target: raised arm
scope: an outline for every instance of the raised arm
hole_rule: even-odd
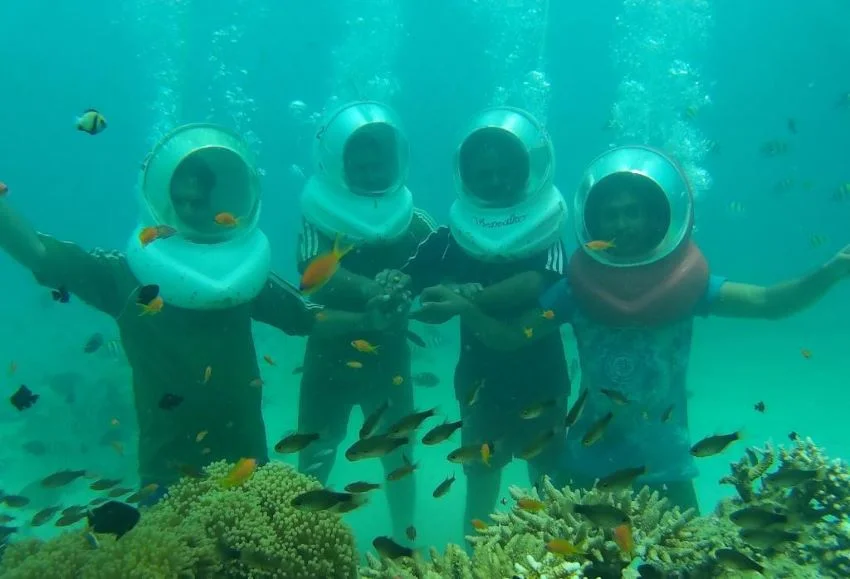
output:
[[[729,317],[776,319],[787,317],[809,307],[818,301],[841,280],[850,277],[850,246],[847,246],[828,262],[813,272],[799,278],[767,287],[733,282],[726,282],[721,285],[716,299],[712,303],[710,313],[714,315]]]
[[[45,287],[64,290],[79,297],[82,301],[112,316],[118,316],[123,307],[128,283],[133,278],[121,253],[96,249],[88,251],[73,243],[59,241],[50,236],[40,234],[21,216],[17,213],[5,198],[0,198],[0,248],[33,273],[38,283]]]

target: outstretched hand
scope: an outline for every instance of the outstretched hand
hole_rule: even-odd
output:
[[[410,312],[408,318],[429,324],[441,324],[462,313],[470,304],[469,300],[463,296],[458,288],[453,289],[444,285],[438,285],[424,290],[420,297],[421,307]]]
[[[848,245],[843,248],[827,263],[827,267],[834,270],[838,278],[842,278],[850,276],[850,245]]]

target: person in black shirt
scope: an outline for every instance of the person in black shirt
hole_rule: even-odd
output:
[[[269,244],[264,234],[255,226],[259,211],[260,184],[246,145],[236,134],[212,125],[186,125],[167,135],[148,157],[142,169],[141,198],[141,223],[130,238],[126,253],[88,250],[37,232],[11,208],[6,198],[0,198],[0,247],[33,273],[41,285],[67,292],[115,319],[132,372],[134,400],[139,429],[138,470],[142,485],[156,483],[162,490],[181,477],[181,471],[197,469],[213,461],[251,457],[262,463],[268,460],[265,428],[261,409],[262,389],[249,385],[260,376],[251,328],[251,319],[272,325],[291,335],[326,334],[380,328],[389,320],[376,300],[368,314],[324,311],[321,322],[315,316],[323,307],[303,301],[297,289],[269,271]],[[164,304],[160,313],[142,316],[136,298],[142,285],[157,284]],[[142,247],[139,236],[146,226],[163,226],[163,236]],[[214,217],[223,211],[240,216],[240,225],[230,229],[219,226]],[[167,393],[183,399],[175,408],[165,409],[159,403]],[[201,445],[195,439],[202,430],[208,432]]]
[[[298,239],[298,268],[302,274],[312,259],[329,251],[339,235],[346,245],[355,244],[355,249],[346,255],[334,276],[310,298],[323,305],[361,313],[369,301],[385,294],[383,287],[373,280],[383,268],[401,268],[435,227],[428,214],[414,207],[412,195],[405,185],[408,169],[408,145],[393,112],[377,102],[354,102],[340,108],[329,117],[317,140],[317,174],[309,179],[302,194],[303,226]],[[326,483],[338,449],[346,434],[351,410],[358,404],[366,417],[387,402],[391,403],[383,418],[386,425],[414,411],[412,386],[410,380],[410,351],[406,337],[407,323],[401,323],[382,331],[355,331],[337,336],[310,336],[305,355],[299,407],[299,432],[321,433],[323,438],[299,453],[299,469]],[[386,485],[395,537],[403,540],[405,529],[412,523],[415,492],[415,475]],[[387,474],[402,465],[402,452],[394,452],[382,460]],[[353,343],[367,344],[374,352],[357,351]],[[408,459],[414,460],[409,448],[403,449]],[[406,313],[405,304],[399,302],[394,305]],[[353,369],[350,363],[363,365]]]
[[[556,334],[529,347],[507,352],[485,346],[470,323],[479,308],[508,320],[537,307],[538,291],[563,276],[564,250],[560,238],[566,214],[566,202],[552,182],[553,152],[547,133],[527,112],[498,107],[482,113],[473,124],[456,155],[456,180],[460,195],[450,210],[450,223],[429,236],[399,272],[382,272],[378,280],[393,291],[408,291],[419,296],[423,306],[410,317],[429,323],[441,323],[461,313],[461,350],[455,372],[454,388],[463,422],[462,445],[485,445],[492,454],[488,465],[478,460],[465,464],[468,486],[465,521],[486,516],[497,503],[502,468],[515,456],[527,457],[531,481],[556,468],[563,439],[563,411],[571,388],[561,337]],[[536,440],[547,433],[553,433],[537,454],[531,450]],[[523,418],[523,409],[543,405],[540,416]],[[477,400],[470,406],[469,401],[477,389]]]

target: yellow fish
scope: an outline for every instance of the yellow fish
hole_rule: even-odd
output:
[[[374,346],[366,340],[362,339],[358,339],[351,341],[351,346],[359,352],[363,353],[376,354],[381,346]]]
[[[492,448],[490,444],[485,442],[482,445],[480,450],[481,454],[482,461],[486,466],[490,466],[490,458],[492,454]]]
[[[610,249],[616,247],[613,240],[609,241],[599,240],[595,240],[585,243],[585,248],[594,251],[602,251]]]
[[[313,259],[307,267],[302,275],[299,285],[299,289],[305,294],[310,294],[316,291],[320,288],[335,274],[339,267],[340,260],[355,247],[352,245],[342,249],[340,246],[340,236],[338,235],[331,250]]]
[[[223,479],[221,479],[220,484],[223,488],[233,488],[241,485],[250,479],[256,469],[257,465],[256,459],[250,458],[241,458]]]

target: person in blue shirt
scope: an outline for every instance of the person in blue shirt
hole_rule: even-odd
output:
[[[485,344],[501,349],[523,348],[558,331],[559,323],[571,323],[576,337],[581,363],[582,390],[588,389],[587,402],[578,422],[567,432],[567,448],[561,470],[551,473],[557,481],[587,488],[598,479],[624,468],[643,467],[647,470],[637,482],[658,490],[680,507],[698,507],[693,481],[697,473],[690,451],[691,441],[688,429],[686,382],[694,317],[709,315],[749,318],[778,319],[800,311],[816,302],[841,280],[850,276],[850,245],[816,271],[798,279],[768,287],[733,282],[711,273],[705,258],[690,236],[693,228],[693,196],[685,175],[671,159],[656,150],[640,146],[614,148],[594,160],[584,175],[575,200],[575,222],[580,248],[571,258],[565,276],[541,294],[538,312],[507,322],[489,316],[471,300],[448,290],[433,299],[445,318],[455,313]],[[587,446],[582,440],[591,426],[611,411],[614,415],[601,439]]]

